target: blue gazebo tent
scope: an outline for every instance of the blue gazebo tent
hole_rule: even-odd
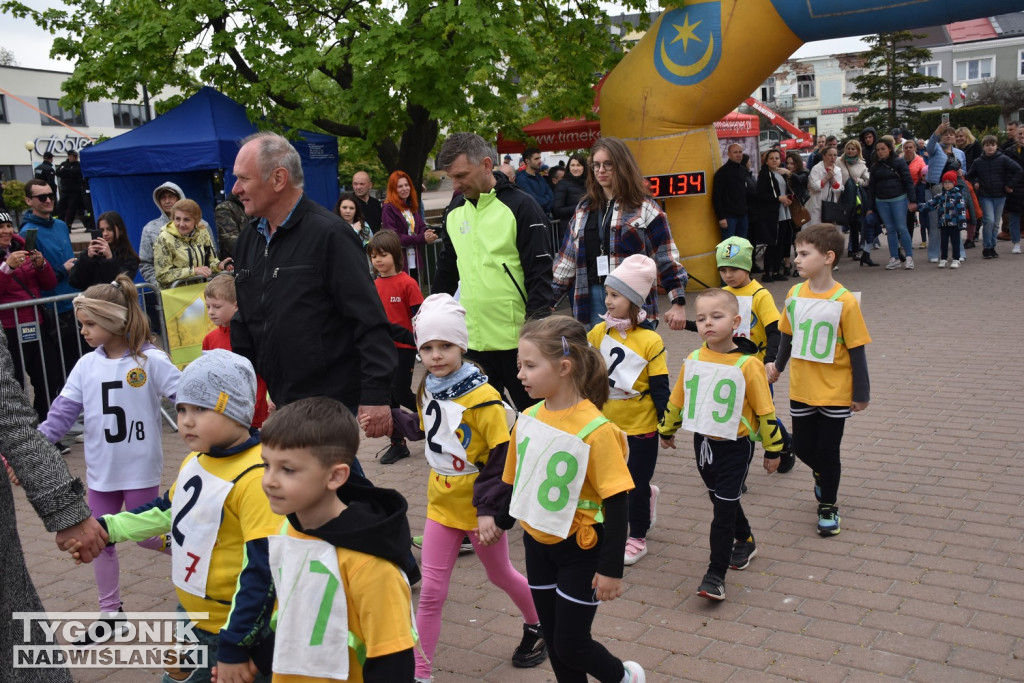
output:
[[[83,149],[80,154],[83,173],[89,182],[95,216],[110,209],[119,212],[125,220],[131,242],[138,247],[142,227],[160,214],[152,198],[153,189],[167,181],[177,183],[189,198],[198,202],[208,223],[212,226],[214,205],[213,174],[224,168],[224,186],[229,191],[235,181],[231,172],[241,139],[257,131],[257,126],[250,122],[243,106],[212,88],[204,87],[191,98],[150,122],[117,137]],[[338,146],[336,137],[301,130],[293,144],[300,154],[305,178],[305,191],[310,198],[332,210],[339,194],[337,178]]]

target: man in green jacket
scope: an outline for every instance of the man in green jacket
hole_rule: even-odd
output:
[[[456,133],[445,139],[437,158],[451,179],[457,195],[446,210],[442,222],[443,249],[438,261],[433,291],[459,295],[460,302],[467,312],[466,320],[469,334],[468,358],[480,364],[499,393],[506,390],[517,409],[521,410],[533,403],[517,378],[517,354],[519,330],[526,319],[546,315],[552,304],[552,248],[548,220],[543,210],[534,198],[512,185],[504,174],[495,172],[496,154],[487,141],[474,133]]]

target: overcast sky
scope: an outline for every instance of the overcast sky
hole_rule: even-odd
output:
[[[28,19],[16,19],[3,14],[0,18],[0,33],[3,37],[3,45],[14,53],[19,66],[30,68],[55,70],[70,72],[73,66],[65,60],[51,59],[49,55],[52,44],[52,36]],[[858,38],[844,38],[809,43],[800,48],[793,56],[800,57],[807,57],[864,50],[868,47]],[[24,0],[28,6],[38,9],[54,7],[66,7],[58,0]],[[614,4],[608,3],[608,9],[613,11]]]

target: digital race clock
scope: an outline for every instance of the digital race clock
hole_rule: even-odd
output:
[[[653,198],[678,197],[683,196],[702,195],[707,193],[704,171],[648,176],[644,177]]]

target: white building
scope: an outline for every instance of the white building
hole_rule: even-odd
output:
[[[0,66],[0,171],[6,179],[29,180],[33,174],[32,169],[43,160],[43,154],[49,151],[54,155],[53,164],[57,165],[66,158],[68,149],[79,150],[101,137],[114,137],[149,120],[143,104],[143,93],[140,85],[138,99],[134,102],[116,102],[108,100],[89,102],[71,112],[60,107],[61,85],[70,73],[8,66]],[[155,116],[151,99],[149,117]]]

